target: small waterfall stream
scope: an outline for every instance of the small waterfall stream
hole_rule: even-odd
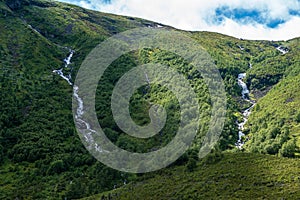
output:
[[[283,46],[278,46],[276,49],[282,53],[283,55],[288,53],[289,52],[288,48],[282,47]]]
[[[238,83],[240,87],[241,85],[242,89],[242,95],[243,99],[247,100],[248,98],[248,96],[250,92],[247,87],[246,83],[243,82],[243,80],[246,76],[246,73],[242,73],[238,75]]]
[[[79,87],[75,85],[74,86],[72,82],[71,81],[72,78],[70,73],[68,74],[64,74],[63,71],[64,68],[70,68],[70,71],[72,71],[72,67],[70,66],[71,62],[71,60],[75,52],[74,50],[70,49],[69,48],[70,53],[69,54],[64,60],[65,64],[63,68],[57,70],[53,70],[53,73],[56,73],[69,83],[69,85],[73,86],[73,95],[75,98],[77,102],[77,108],[75,116],[75,122],[80,128],[84,138],[86,142],[91,145],[88,148],[92,149],[93,147],[96,151],[100,152],[104,152],[103,151],[94,140],[92,134],[97,132],[91,128],[90,124],[82,119],[82,117],[84,113],[84,104],[82,98],[78,95]]]
[[[245,110],[243,112],[242,110],[243,119],[241,122],[237,122],[239,132],[238,133],[238,140],[235,145],[240,149],[241,149],[244,144],[243,138],[245,135],[243,131],[244,131],[244,127],[246,123],[247,122],[252,109],[256,104],[256,103],[249,98],[250,91],[249,90],[246,83],[242,80],[246,77],[246,73],[241,73],[239,74],[238,75],[238,84],[242,89],[242,98],[246,101],[252,104],[251,105],[251,106]],[[275,49],[282,53],[282,55],[287,54],[289,51],[289,49],[285,47],[281,46],[279,46]],[[249,68],[252,68],[252,64],[250,62],[249,64]]]
[[[244,141],[242,140],[245,135],[243,132],[244,128],[244,126],[246,123],[253,107],[254,107],[256,103],[255,102],[250,100],[249,95],[250,92],[246,84],[243,80],[246,76],[246,73],[242,73],[238,75],[238,83],[240,87],[241,85],[242,91],[242,98],[246,101],[250,102],[251,104],[251,106],[242,112],[243,118],[242,122],[237,122],[239,132],[238,133],[238,140],[235,145],[240,149],[241,149],[244,144]]]
[[[62,67],[61,69],[55,70],[53,70],[53,73],[55,73],[62,77],[64,79],[70,84],[68,85],[72,85],[71,78],[71,74],[65,75],[64,76],[63,69]],[[69,49],[70,53],[68,57],[64,59],[65,66],[63,67],[65,68],[69,68],[71,63],[71,60],[75,52],[75,51],[70,49],[70,51]]]

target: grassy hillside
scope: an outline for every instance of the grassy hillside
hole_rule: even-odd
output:
[[[70,53],[70,49],[75,51],[69,68],[64,68],[63,72],[72,74],[72,82],[83,60],[93,48],[106,38],[112,35],[132,28],[141,27],[156,28],[158,23],[136,18],[107,14],[88,10],[75,6],[52,1],[36,0],[0,0],[0,98],[0,199],[72,199],[85,197],[118,187],[123,183],[144,178],[133,174],[123,173],[111,169],[98,162],[87,152],[76,133],[71,109],[72,87],[63,79],[52,71],[65,66],[64,60]],[[210,32],[183,32],[196,40],[210,53],[224,80],[228,99],[226,123],[217,149],[237,151],[234,145],[238,137],[238,128],[235,121],[241,118],[240,111],[249,105],[241,97],[241,89],[237,83],[238,73],[247,72],[247,84],[256,92],[252,96],[259,97],[273,87],[272,91],[258,102],[259,107],[267,110],[260,112],[257,107],[248,125],[251,138],[257,137],[272,129],[269,124],[276,124],[278,120],[265,117],[267,113],[273,116],[284,116],[279,131],[288,130],[287,138],[296,138],[295,144],[299,144],[299,123],[297,109],[300,101],[296,85],[299,80],[299,39],[284,42],[248,41]],[[140,88],[133,96],[130,106],[132,116],[136,123],[142,125],[148,123],[149,98],[152,102],[162,103],[167,109],[171,117],[161,134],[149,140],[142,140],[130,137],[122,132],[115,124],[110,109],[110,94],[118,79],[127,71],[140,64],[159,63],[172,67],[187,77],[195,89],[201,105],[201,128],[192,148],[175,163],[170,169],[146,175],[150,177],[177,173],[183,177],[195,174],[205,166],[215,167],[221,172],[220,164],[210,165],[199,162],[195,172],[185,173],[186,168],[193,170],[197,161],[197,153],[202,137],[207,131],[211,106],[210,97],[201,75],[179,57],[169,52],[158,49],[141,49],[118,58],[108,69],[97,90],[96,107],[98,118],[108,137],[118,146],[131,151],[146,152],[165,145],[173,138],[178,126],[178,103],[172,94],[164,88],[154,85],[150,89]],[[226,154],[222,164],[233,162],[235,156],[249,163],[257,154]],[[275,164],[279,162],[288,163],[286,159],[258,156],[257,161],[262,167]],[[289,54],[282,55],[276,48],[279,44],[289,48]],[[239,167],[227,164],[223,169],[237,171]],[[289,182],[283,192],[293,191],[294,185]],[[291,175],[299,172],[290,167],[284,173]],[[250,140],[245,149],[260,146]],[[207,195],[220,188],[216,187],[208,191]],[[288,110],[282,102],[288,100]],[[182,187],[189,188],[188,182],[183,183]],[[261,127],[263,121],[267,124],[267,128]],[[276,107],[267,104],[272,101]],[[298,160],[292,160],[295,164],[297,167]],[[287,91],[282,94],[282,87]],[[259,183],[265,183],[261,178]],[[254,152],[266,152],[260,150]]]
[[[186,167],[176,167],[162,170],[153,175],[142,175],[138,180],[120,188],[107,192],[87,198],[85,200],[108,199],[161,199],[253,199],[298,199],[300,194],[299,187],[300,182],[299,171],[299,161],[294,159],[280,158],[272,156],[264,156],[259,154],[239,153],[225,153],[221,159],[215,163],[211,163],[210,159],[206,159],[199,162],[193,172],[188,171]]]

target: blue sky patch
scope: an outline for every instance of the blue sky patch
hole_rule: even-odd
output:
[[[255,9],[251,9],[237,8],[232,9],[227,6],[221,6],[223,7],[216,8],[215,11],[214,23],[216,24],[220,24],[221,23],[227,18],[242,24],[251,24],[256,23],[264,25],[270,28],[275,28],[282,24],[286,22],[285,20],[277,18],[276,19],[272,19],[268,18],[267,10],[260,11]],[[292,13],[296,14],[295,10]]]
[[[293,16],[300,16],[300,10],[289,10],[289,14]]]
[[[266,23],[267,27],[272,28],[277,28],[280,24],[284,24],[286,21],[282,19],[272,19],[274,20],[270,20],[267,24]]]

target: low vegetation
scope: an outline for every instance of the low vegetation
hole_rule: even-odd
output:
[[[117,189],[86,198],[84,200],[109,199],[129,199],[208,199],[297,199],[300,194],[298,189],[300,184],[299,169],[299,161],[294,159],[281,158],[267,155],[244,153],[225,153],[219,161],[211,163],[206,159],[200,160],[194,170],[191,173],[186,166],[174,167],[161,170],[154,174],[146,174],[139,177],[136,181]]]

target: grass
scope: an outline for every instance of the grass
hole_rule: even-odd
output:
[[[140,180],[129,184],[120,188],[84,199],[85,200],[108,199],[109,195],[113,199],[190,199],[297,199],[300,195],[299,187],[300,185],[300,160],[294,159],[280,158],[275,156],[245,153],[225,153],[221,161],[213,164],[208,164],[204,161],[198,162],[197,168],[192,172],[188,172],[184,166],[164,169],[157,172],[151,178],[147,178],[147,174],[140,177]]]

